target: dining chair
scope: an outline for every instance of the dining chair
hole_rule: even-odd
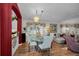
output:
[[[39,45],[39,52],[43,53],[44,52],[49,52],[48,56],[49,54],[50,56],[51,43],[52,45],[53,37],[51,36],[44,36],[44,38],[43,43]]]
[[[33,36],[29,35],[30,34],[26,33],[26,40],[28,48],[29,53],[31,49],[35,49],[33,48],[38,44],[34,41],[31,40],[34,39]]]

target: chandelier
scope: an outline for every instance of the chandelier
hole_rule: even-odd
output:
[[[33,19],[35,23],[39,23],[40,22],[40,18],[41,17],[37,16],[38,13],[36,9],[36,16],[33,17]],[[44,11],[42,10],[41,10],[41,14],[40,14],[41,16]]]
[[[34,16],[34,18],[33,18],[35,23],[39,23],[40,19],[40,17],[38,16]]]

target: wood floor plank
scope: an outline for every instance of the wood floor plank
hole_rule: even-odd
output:
[[[53,42],[52,47],[52,49],[50,51],[50,56],[79,56],[79,53],[76,53],[71,51],[67,49],[67,45],[65,44],[59,44],[55,42]],[[41,52],[31,50],[29,53],[28,48],[28,44],[26,43],[24,43],[20,46],[19,47],[15,53],[14,56],[49,56],[48,53],[49,55],[49,51],[47,52],[41,53],[43,52],[39,53]]]

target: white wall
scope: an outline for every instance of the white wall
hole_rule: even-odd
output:
[[[12,31],[17,31],[17,20],[13,20],[12,23]],[[12,17],[15,17],[16,15],[13,10],[12,12]]]
[[[13,56],[15,52],[19,46],[19,40],[18,39],[19,37],[18,36],[12,39],[12,54]],[[12,23],[12,32],[17,31],[17,20],[13,20]],[[12,10],[12,17],[16,16],[14,12]],[[15,46],[15,44],[16,44],[16,45]]]
[[[74,24],[78,23],[79,25],[79,18],[72,18],[74,19],[70,19],[59,22],[61,23],[57,22],[59,23],[54,22],[44,21],[39,21],[42,23],[46,23],[57,24],[57,33],[61,33],[60,23],[61,24]],[[25,26],[26,28],[26,24],[28,21],[31,22],[29,21],[33,22],[31,20],[22,20],[22,31]]]
[[[61,22],[59,23],[61,24],[74,24],[78,23],[79,25],[79,18],[74,18],[72,19],[65,20]]]
[[[17,31],[17,20],[13,20],[12,23],[12,31]]]
[[[33,20],[28,20],[22,19],[22,31],[23,33],[23,28],[26,27],[26,23],[29,22],[33,22]],[[57,24],[55,22],[43,21],[41,19],[40,23],[46,23]]]

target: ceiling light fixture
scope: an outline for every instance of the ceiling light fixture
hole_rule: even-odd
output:
[[[41,19],[37,16],[36,16],[33,18],[35,23],[38,23],[40,20]]]
[[[37,16],[38,13],[36,9],[36,16],[33,17],[33,19],[35,23],[39,23],[40,22],[40,18],[41,17]],[[42,10],[41,10],[41,14],[40,14],[41,16],[44,11]]]

